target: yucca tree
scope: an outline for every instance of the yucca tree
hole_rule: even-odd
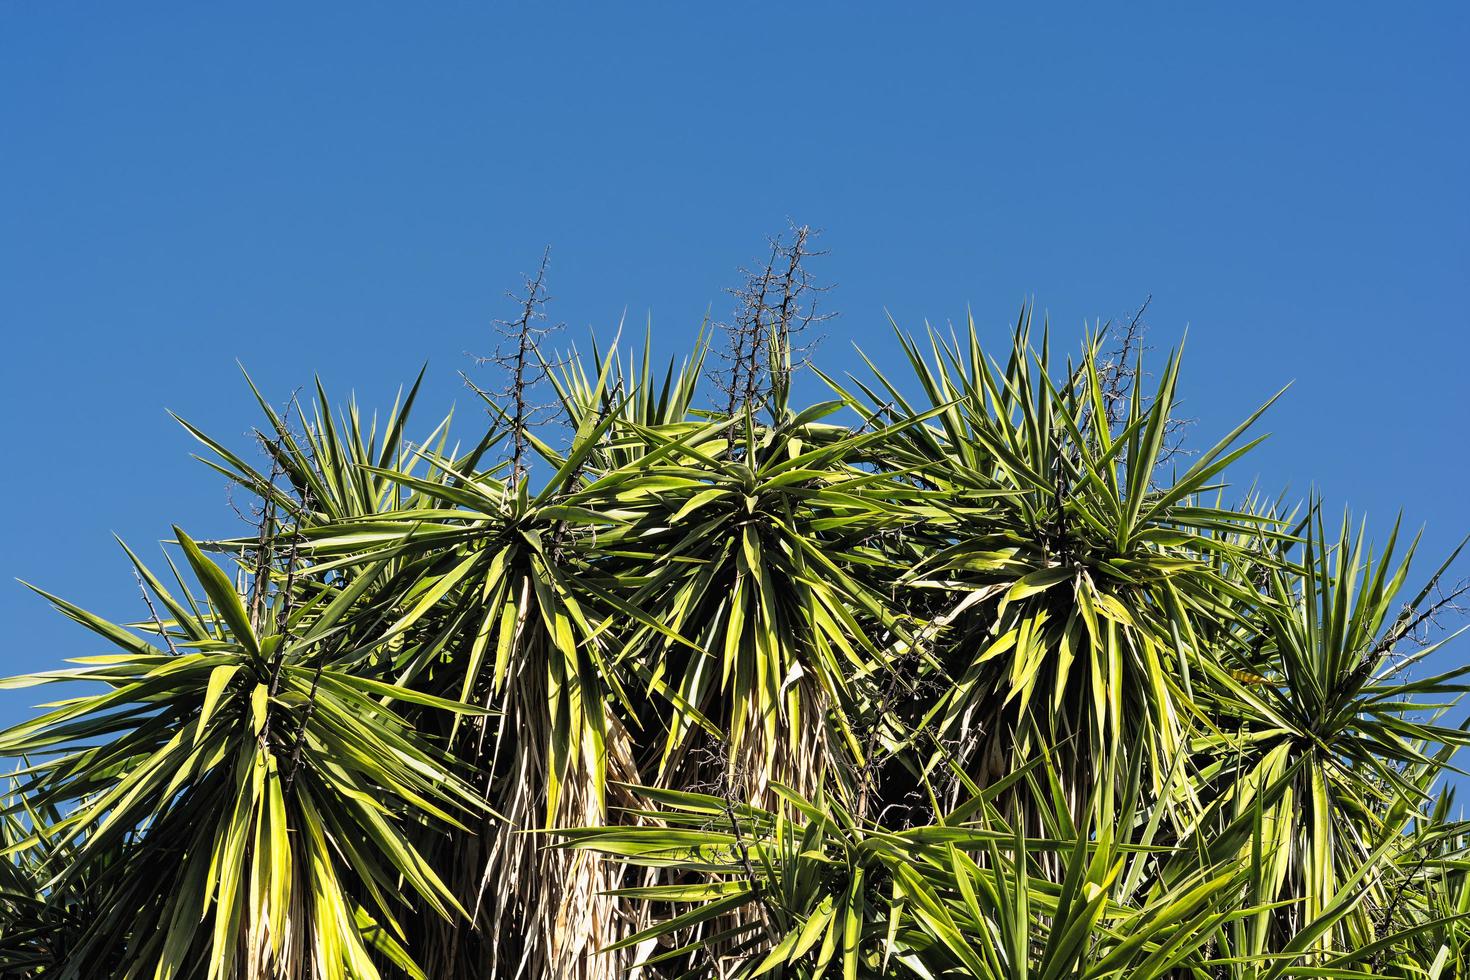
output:
[[[707,795],[649,790],[646,795],[661,808],[646,814],[657,822],[640,826],[580,830],[566,836],[568,846],[615,852],[631,863],[700,874],[710,880],[625,890],[628,895],[682,910],[628,940],[670,937],[666,959],[687,958],[698,976],[699,928],[734,907],[753,906],[758,911],[738,930],[723,976],[843,977],[1128,978],[1169,976],[1182,965],[1224,964],[1207,950],[1231,922],[1253,914],[1238,898],[1251,870],[1239,864],[1203,865],[1169,891],[1137,891],[1138,871],[1157,849],[1147,840],[1158,821],[1143,820],[1121,826],[1096,808],[1089,823],[1075,826],[1067,812],[1037,799],[1056,835],[1030,838],[996,806],[1007,787],[1032,772],[1018,773],[981,791],[933,824],[897,829],[861,821],[841,803],[824,797],[808,800],[783,787],[777,787],[793,816],[742,806],[727,827],[724,801]],[[1064,869],[1059,881],[1050,881],[1042,869],[1051,862]]]
[[[1219,857],[1256,848],[1266,857],[1261,895],[1270,902],[1290,895],[1302,903],[1277,914],[1280,926],[1320,915],[1338,891],[1342,878],[1387,840],[1398,841],[1408,855],[1435,842],[1407,834],[1411,822],[1422,823],[1433,800],[1434,782],[1453,750],[1470,739],[1462,728],[1443,725],[1438,718],[1465,689],[1466,666],[1429,676],[1412,676],[1411,669],[1444,644],[1444,640],[1410,651],[1404,649],[1438,577],[1407,603],[1400,596],[1408,577],[1410,557],[1395,561],[1396,531],[1376,560],[1345,518],[1335,539],[1326,533],[1319,507],[1314,507],[1305,525],[1300,561],[1272,570],[1255,628],[1196,664],[1210,683],[1210,716],[1220,728],[1197,742],[1201,797],[1216,796],[1193,829]],[[1388,866],[1342,925],[1341,939],[1351,948],[1376,941],[1387,923],[1379,920],[1403,884],[1399,872]]]
[[[139,575],[170,618],[154,620],[156,644],[52,596],[58,609],[102,638],[114,652],[81,658],[82,667],[27,678],[26,683],[85,682],[103,685],[105,692],[69,698],[0,736],[0,752],[26,751],[32,761],[17,775],[17,787],[34,813],[50,813],[16,849],[44,848],[45,894],[72,895],[79,875],[108,903],[81,932],[57,969],[57,976],[262,977],[311,973],[323,977],[374,977],[379,959],[408,965],[398,919],[411,895],[447,916],[464,914],[447,887],[411,842],[412,828],[430,820],[450,827],[480,804],[447,755],[422,741],[392,708],[394,700],[454,712],[476,710],[336,667],[338,628],[349,601],[292,606],[282,592],[249,600],[182,530],[175,538],[196,580],[193,590],[181,576],[176,597],[139,562]]]
[[[98,883],[107,873],[106,864],[84,870],[55,886],[48,884],[58,870],[76,864],[77,842],[63,840],[50,829],[62,821],[62,811],[54,806],[37,807],[22,794],[7,800],[7,811],[0,821],[0,845],[7,857],[0,869],[0,966],[15,976],[54,975],[82,946],[89,927],[108,908],[108,899]],[[97,961],[110,973],[123,959],[119,953]]]
[[[1195,637],[1195,620],[1209,620],[1241,586],[1221,572],[1221,559],[1237,567],[1245,557],[1233,538],[1212,532],[1260,524],[1258,515],[1204,504],[1199,495],[1251,444],[1235,445],[1253,418],[1193,460],[1183,473],[1167,473],[1161,464],[1178,375],[1178,359],[1170,357],[1151,400],[1134,384],[1125,416],[1109,420],[1095,339],[1084,348],[1081,362],[1054,376],[1045,344],[1032,348],[1030,310],[1023,311],[1006,364],[989,360],[972,325],[964,343],[930,335],[931,357],[903,338],[923,400],[906,397],[901,383],[880,374],[849,401],[862,410],[908,416],[921,409],[937,412],[934,424],[904,427],[884,449],[884,464],[912,471],[929,500],[921,537],[909,540],[904,588],[927,591],[932,619],[944,624],[942,672],[951,682],[917,725],[941,745],[938,758],[958,753],[982,780],[1001,776],[1043,746],[1054,748],[1074,803],[1085,798],[1113,748],[1143,734],[1155,781],[1173,768],[1191,709],[1183,655]]]
[[[741,441],[732,448],[724,436],[734,420],[693,426],[681,435],[645,429],[655,463],[641,462],[630,474],[623,496],[642,504],[644,512],[631,529],[637,551],[628,555],[644,582],[629,599],[658,625],[639,624],[629,638],[627,655],[648,672],[651,688],[667,698],[670,725],[660,763],[666,769],[728,781],[743,800],[764,798],[772,778],[810,790],[850,761],[862,764],[862,737],[852,726],[866,682],[903,628],[874,586],[875,565],[894,571],[871,539],[913,521],[900,504],[911,491],[886,474],[861,471],[851,462],[862,449],[891,435],[887,430],[855,435],[819,421],[839,405],[822,403],[769,429],[746,423]],[[711,767],[698,765],[700,734],[713,731],[716,759]]]
[[[817,373],[827,398],[793,404],[791,338],[782,321],[746,321],[741,382],[705,398],[706,341],[658,371],[647,348],[560,357],[520,344],[554,387],[555,422],[535,427],[522,390],[511,404],[486,395],[484,422],[456,444],[447,418],[415,439],[417,381],[381,424],[315,390],[314,403],[276,410],[264,397],[255,457],[191,428],[254,527],[232,538],[198,543],[179,530],[168,548],[172,585],[132,558],[148,599],[138,623],[114,625],[53,596],[51,602],[106,644],[100,657],[12,684],[67,684],[63,698],[0,735],[16,770],[0,818],[0,974],[19,977],[349,978],[612,977],[1226,978],[1463,976],[1469,951],[1466,832],[1443,785],[1464,736],[1455,707],[1467,668],[1425,671],[1439,644],[1422,636],[1449,609],[1448,562],[1415,594],[1394,534],[1376,557],[1363,530],[1327,531],[1321,502],[1273,503],[1229,481],[1258,414],[1189,455],[1174,452],[1180,357],[1171,354],[1149,387],[1141,363],[1105,359],[1102,335],[1059,361],[1025,309],[995,358],[972,323],[963,336],[898,337],[899,368],[839,380]]]
[[[618,595],[623,591],[604,557],[624,539],[635,512],[622,502],[628,476],[607,453],[608,436],[622,405],[579,415],[564,456],[531,434],[526,438],[554,469],[536,490],[515,476],[522,468],[479,464],[512,428],[493,430],[473,456],[457,459],[420,450],[433,476],[419,477],[402,468],[370,467],[375,476],[406,489],[413,502],[392,510],[330,521],[306,531],[317,574],[395,561],[403,567],[381,590],[394,598],[396,614],[380,628],[376,642],[390,647],[415,633],[436,637],[434,644],[406,643],[394,658],[394,676],[421,689],[495,709],[495,717],[459,725],[441,733],[452,752],[475,771],[480,792],[496,816],[440,845],[441,860],[454,869],[455,892],[472,912],[470,927],[451,929],[429,952],[430,967],[442,975],[605,976],[619,973],[618,961],[593,955],[628,931],[620,905],[605,894],[616,882],[615,869],[593,856],[546,850],[532,832],[604,820],[609,780],[638,781],[636,748],[628,730],[634,713],[616,658],[619,636],[613,619],[638,615]],[[601,404],[615,360],[607,357],[596,382],[582,393],[591,404]]]

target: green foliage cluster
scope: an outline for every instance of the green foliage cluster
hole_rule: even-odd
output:
[[[1330,525],[1315,499],[1293,509],[1226,488],[1257,417],[1190,456],[1168,453],[1179,358],[1122,399],[1090,336],[1076,358],[1058,364],[1023,312],[1007,351],[992,359],[976,336],[900,338],[906,367],[824,382],[829,400],[790,406],[787,354],[773,345],[770,389],[732,414],[699,408],[705,345],[665,371],[615,352],[550,365],[560,422],[533,430],[495,401],[469,450],[450,442],[449,419],[416,443],[405,435],[417,385],[381,428],[328,402],[265,413],[260,465],[194,429],[211,464],[256,499],[256,533],[199,543],[180,530],[161,577],[128,552],[146,589],[147,617],[120,626],[48,595],[107,651],[11,684],[62,684],[62,698],[0,735],[0,752],[18,765],[0,819],[0,975],[50,978],[753,977],[1072,978],[1446,978],[1470,975],[1466,826],[1453,817],[1442,777],[1466,733],[1445,719],[1470,667],[1429,675],[1424,634],[1447,562],[1416,595],[1397,534],[1377,553],[1348,520]],[[527,479],[509,444],[539,457]]]

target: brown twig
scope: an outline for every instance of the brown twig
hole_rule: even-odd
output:
[[[147,588],[140,574],[135,569],[134,574],[141,593],[157,631],[164,640],[171,654],[177,657],[178,651],[170,635],[165,628],[153,604]]]

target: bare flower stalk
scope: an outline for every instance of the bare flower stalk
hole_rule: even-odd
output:
[[[724,413],[732,419],[766,410],[777,414],[785,408],[792,373],[804,363],[820,337],[801,340],[810,328],[838,315],[818,308],[819,297],[833,287],[817,283],[806,266],[807,260],[828,254],[810,247],[820,232],[806,225],[791,224],[789,240],[781,235],[770,239],[770,253],[763,266],[754,271],[744,270],[745,283],[729,292],[737,299],[733,320],[719,325],[727,338],[727,349],[722,355],[726,367],[712,374],[712,381],[724,397]],[[731,447],[738,438],[742,427],[733,424],[728,432]]]
[[[563,323],[547,326],[545,308],[551,298],[545,289],[551,249],[546,246],[535,274],[525,277],[522,292],[505,294],[519,305],[516,317],[494,321],[496,331],[501,340],[493,354],[474,357],[477,363],[494,365],[506,379],[504,385],[496,391],[482,391],[466,378],[471,387],[494,403],[504,405],[512,439],[510,487],[518,487],[528,472],[529,429],[545,416],[548,406],[535,402],[535,394],[554,366],[541,356],[540,345],[543,338],[561,329]]]

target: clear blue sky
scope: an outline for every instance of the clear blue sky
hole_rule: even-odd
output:
[[[149,553],[175,520],[200,537],[231,530],[222,481],[188,458],[193,447],[165,407],[242,446],[256,415],[233,362],[242,359],[275,399],[320,373],[332,390],[380,406],[427,359],[426,417],[459,399],[463,352],[488,349],[487,323],[507,311],[503,294],[552,242],[554,313],[576,336],[649,316],[665,349],[685,346],[706,310],[788,216],[823,227],[841,310],[820,356],[835,371],[854,366],[851,342],[891,358],[884,308],[909,327],[974,314],[998,338],[1023,298],[1034,297],[1069,342],[1093,318],[1124,315],[1151,292],[1155,343],[1168,345],[1190,327],[1183,390],[1201,438],[1221,432],[1287,380],[1297,385],[1267,420],[1274,438],[1236,475],[1354,505],[1381,529],[1400,506],[1436,556],[1467,532],[1465,422],[1470,231],[1470,8],[1457,4],[1134,5],[1118,16],[1093,3],[998,13],[862,4],[706,5],[344,4],[16,3],[0,4],[0,317],[6,454],[1,582],[21,575],[111,616],[137,615],[136,591],[111,531]],[[95,648],[18,585],[0,584],[4,674],[37,669]],[[12,720],[34,691],[0,698],[0,721]]]

